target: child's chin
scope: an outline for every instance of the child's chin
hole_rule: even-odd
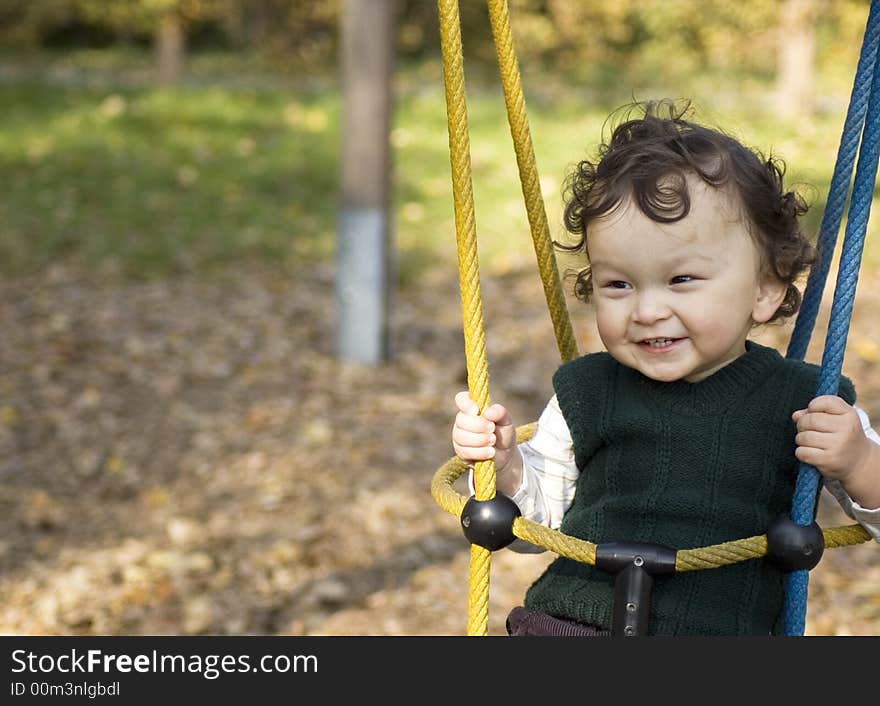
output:
[[[639,369],[641,373],[647,377],[658,382],[673,382],[681,380],[685,377],[680,371],[674,370],[642,369]]]
[[[659,382],[674,382],[679,381],[684,379],[680,376],[671,375],[667,376],[648,376],[652,379]]]

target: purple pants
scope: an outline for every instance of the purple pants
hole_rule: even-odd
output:
[[[557,617],[538,611],[529,610],[521,606],[516,606],[507,617],[506,625],[508,636],[551,636],[574,637],[597,637],[610,636],[611,632],[592,625],[569,619]]]

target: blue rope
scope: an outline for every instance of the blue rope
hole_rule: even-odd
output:
[[[873,70],[866,110],[867,119],[864,126],[845,233],[816,394],[816,396],[837,394],[851,317],[862,254],[880,158],[880,70]],[[793,571],[786,576],[786,594],[783,619],[785,635],[803,635],[805,624],[808,570]],[[800,464],[792,506],[791,519],[803,527],[813,522],[819,488],[819,473],[812,465]],[[872,0],[869,22],[878,20],[876,10],[880,0]],[[873,51],[877,62],[876,46]]]

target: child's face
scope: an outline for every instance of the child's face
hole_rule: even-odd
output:
[[[762,276],[761,257],[733,198],[725,190],[711,188],[695,176],[687,180],[692,205],[687,217],[675,223],[658,223],[645,216],[631,200],[624,201],[617,210],[589,224],[587,243],[593,276],[593,302],[596,308],[599,334],[608,352],[618,361],[662,382],[682,379],[692,383],[704,379],[744,353],[746,337],[754,324],[768,321],[782,301],[787,287],[775,278]]]

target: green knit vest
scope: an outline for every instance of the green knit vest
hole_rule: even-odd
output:
[[[562,522],[561,532],[597,543],[621,541],[657,543],[675,549],[697,548],[765,533],[773,517],[789,512],[799,463],[794,454],[796,428],[790,416],[794,410],[804,408],[815,395],[819,366],[785,359],[776,350],[747,341],[747,353],[699,383],[653,381],[603,353],[589,354],[561,366],[553,377],[556,395],[572,436],[579,474],[575,497]],[[763,635],[779,633],[778,621],[784,598],[783,575],[765,559],[753,559],[719,568],[686,572],[654,578],[648,634],[666,635]],[[611,628],[613,578],[594,567],[559,556],[529,588],[524,601],[526,607]],[[851,404],[856,399],[852,383],[842,376],[838,395]]]

